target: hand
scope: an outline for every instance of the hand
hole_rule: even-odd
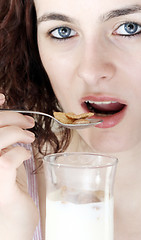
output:
[[[0,239],[18,240],[27,239],[25,240],[31,239],[36,225],[38,217],[37,210],[32,200],[27,193],[22,191],[17,184],[16,179],[17,170],[19,166],[24,162],[22,161],[29,159],[31,155],[31,153],[23,147],[19,146],[13,147],[13,144],[20,142],[25,143],[32,143],[35,138],[34,134],[27,130],[28,129],[34,127],[34,119],[31,117],[22,115],[18,113],[12,112],[1,111],[0,114]],[[4,96],[0,93],[0,105],[4,104]]]

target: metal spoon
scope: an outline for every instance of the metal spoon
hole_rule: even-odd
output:
[[[59,124],[66,128],[73,129],[81,129],[91,127],[96,125],[102,122],[102,120],[98,119],[86,119],[89,120],[89,123],[73,124],[65,124],[58,120],[52,116],[48,114],[42,112],[34,111],[22,110],[4,109],[0,109],[0,111],[8,111],[22,113],[37,114],[45,116],[50,118],[57,122]]]

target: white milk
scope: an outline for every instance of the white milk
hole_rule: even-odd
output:
[[[47,206],[46,205],[47,210],[46,215],[46,240],[113,240],[113,199],[108,199],[104,202],[98,202],[82,204],[78,204],[65,201],[66,202],[55,200],[49,197],[46,202]]]

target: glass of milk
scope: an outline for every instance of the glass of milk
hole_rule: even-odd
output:
[[[108,156],[91,153],[59,153],[46,156],[44,160],[44,167],[46,179],[46,240],[114,240],[113,203],[114,205],[113,194],[113,190],[116,168],[118,160],[116,158]]]

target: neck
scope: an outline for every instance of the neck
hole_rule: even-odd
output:
[[[119,161],[118,164],[118,168],[120,168],[121,173],[124,172],[126,172],[127,175],[127,172],[131,169],[137,171],[135,172],[141,171],[141,146],[139,143],[139,145],[133,148],[130,148],[129,150],[118,153],[116,153],[113,155],[117,157]]]

